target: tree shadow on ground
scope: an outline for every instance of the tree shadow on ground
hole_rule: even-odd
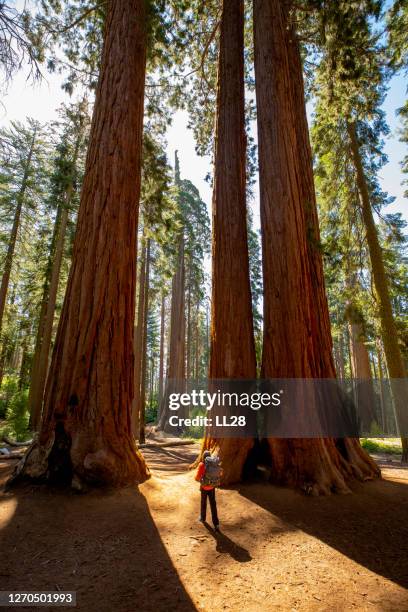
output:
[[[248,484],[239,487],[240,494],[284,521],[318,539],[370,570],[406,588],[408,583],[408,482],[404,483],[382,480],[352,484],[353,495],[334,495],[316,498],[305,496],[298,492],[270,485],[266,483]]]
[[[216,551],[222,553],[227,553],[235,560],[242,563],[244,562],[248,562],[252,560],[251,556],[247,549],[237,544],[231,539],[227,536],[221,531],[217,532],[207,523],[203,523],[205,527],[210,534],[216,541]]]
[[[94,491],[83,495],[26,484],[0,496],[0,548],[2,556],[0,579],[2,590],[60,591],[77,590],[77,609],[90,612],[170,611],[193,612],[196,608],[184,588],[161,540],[144,497],[135,487],[109,492]]]

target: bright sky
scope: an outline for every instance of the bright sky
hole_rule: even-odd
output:
[[[68,96],[61,88],[61,76],[56,74],[47,75],[43,82],[33,85],[27,81],[24,72],[20,72],[14,79],[2,101],[3,105],[0,109],[0,125],[6,125],[11,120],[25,121],[26,115],[45,123],[56,118],[56,111],[62,102],[69,100]],[[395,202],[387,208],[388,212],[402,212],[408,222],[408,208],[407,199],[403,197],[404,188],[400,185],[404,178],[401,171],[400,162],[407,153],[406,146],[398,140],[399,119],[395,110],[403,105],[406,95],[406,81],[399,75],[393,78],[384,106],[391,132],[386,141],[386,151],[389,161],[381,171],[380,179],[383,189],[396,198]],[[191,131],[187,129],[187,113],[180,111],[174,114],[173,123],[168,132],[168,144],[167,151],[170,163],[174,165],[174,151],[178,149],[182,176],[192,181],[198,188],[202,198],[210,209],[211,199],[211,189],[204,179],[211,170],[209,157],[203,158],[196,155],[194,139]],[[259,205],[256,197],[253,203],[255,225],[258,225],[259,213],[258,209]]]

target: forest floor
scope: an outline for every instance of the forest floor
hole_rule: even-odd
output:
[[[377,457],[383,469],[383,480],[353,485],[353,495],[313,498],[265,483],[247,484],[217,491],[221,533],[217,534],[211,528],[198,522],[199,506],[198,485],[188,467],[196,455],[198,445],[172,447],[144,447],[143,451],[153,476],[139,487],[107,492],[95,491],[82,495],[28,484],[0,495],[0,590],[77,590],[77,610],[88,612],[181,611],[283,611],[302,610],[331,611],[355,610],[408,612],[408,470],[401,467],[395,458]],[[16,461],[0,458],[0,487]]]

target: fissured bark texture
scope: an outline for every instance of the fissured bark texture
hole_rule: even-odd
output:
[[[290,19],[288,3],[282,0],[254,0],[254,24],[255,68],[258,127],[264,291],[264,332],[262,378],[335,378],[329,316],[325,291],[311,156],[305,107],[302,68],[296,34]],[[358,440],[317,439],[269,439],[265,441],[271,467],[271,479],[275,482],[301,488],[312,494],[349,490],[346,481],[352,477],[363,479],[379,475],[379,469],[361,448]]]
[[[136,449],[131,430],[131,404],[134,392],[133,369],[133,334],[135,303],[135,259],[140,179],[146,51],[146,27],[145,4],[143,0],[113,0],[109,3],[100,78],[97,92],[70,274],[47,383],[43,421],[38,441],[29,451],[21,467],[22,473],[33,477],[50,476],[57,480],[78,477],[89,482],[117,486],[142,481],[149,475],[144,460]]]
[[[214,184],[213,199],[212,290],[210,379],[252,379],[256,377],[256,363],[250,290],[246,216],[246,143],[244,113],[244,0],[224,0],[220,28],[220,48],[219,52]],[[223,483],[229,483],[239,480],[248,452],[253,445],[253,439],[213,439],[209,430],[203,444],[203,449],[215,450],[223,463]]]

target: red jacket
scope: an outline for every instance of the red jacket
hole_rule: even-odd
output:
[[[205,466],[204,462],[200,462],[196,473],[195,480],[199,482],[200,482],[205,473]],[[205,485],[201,484],[201,489],[206,490],[210,490],[214,489],[214,486],[210,485]]]

